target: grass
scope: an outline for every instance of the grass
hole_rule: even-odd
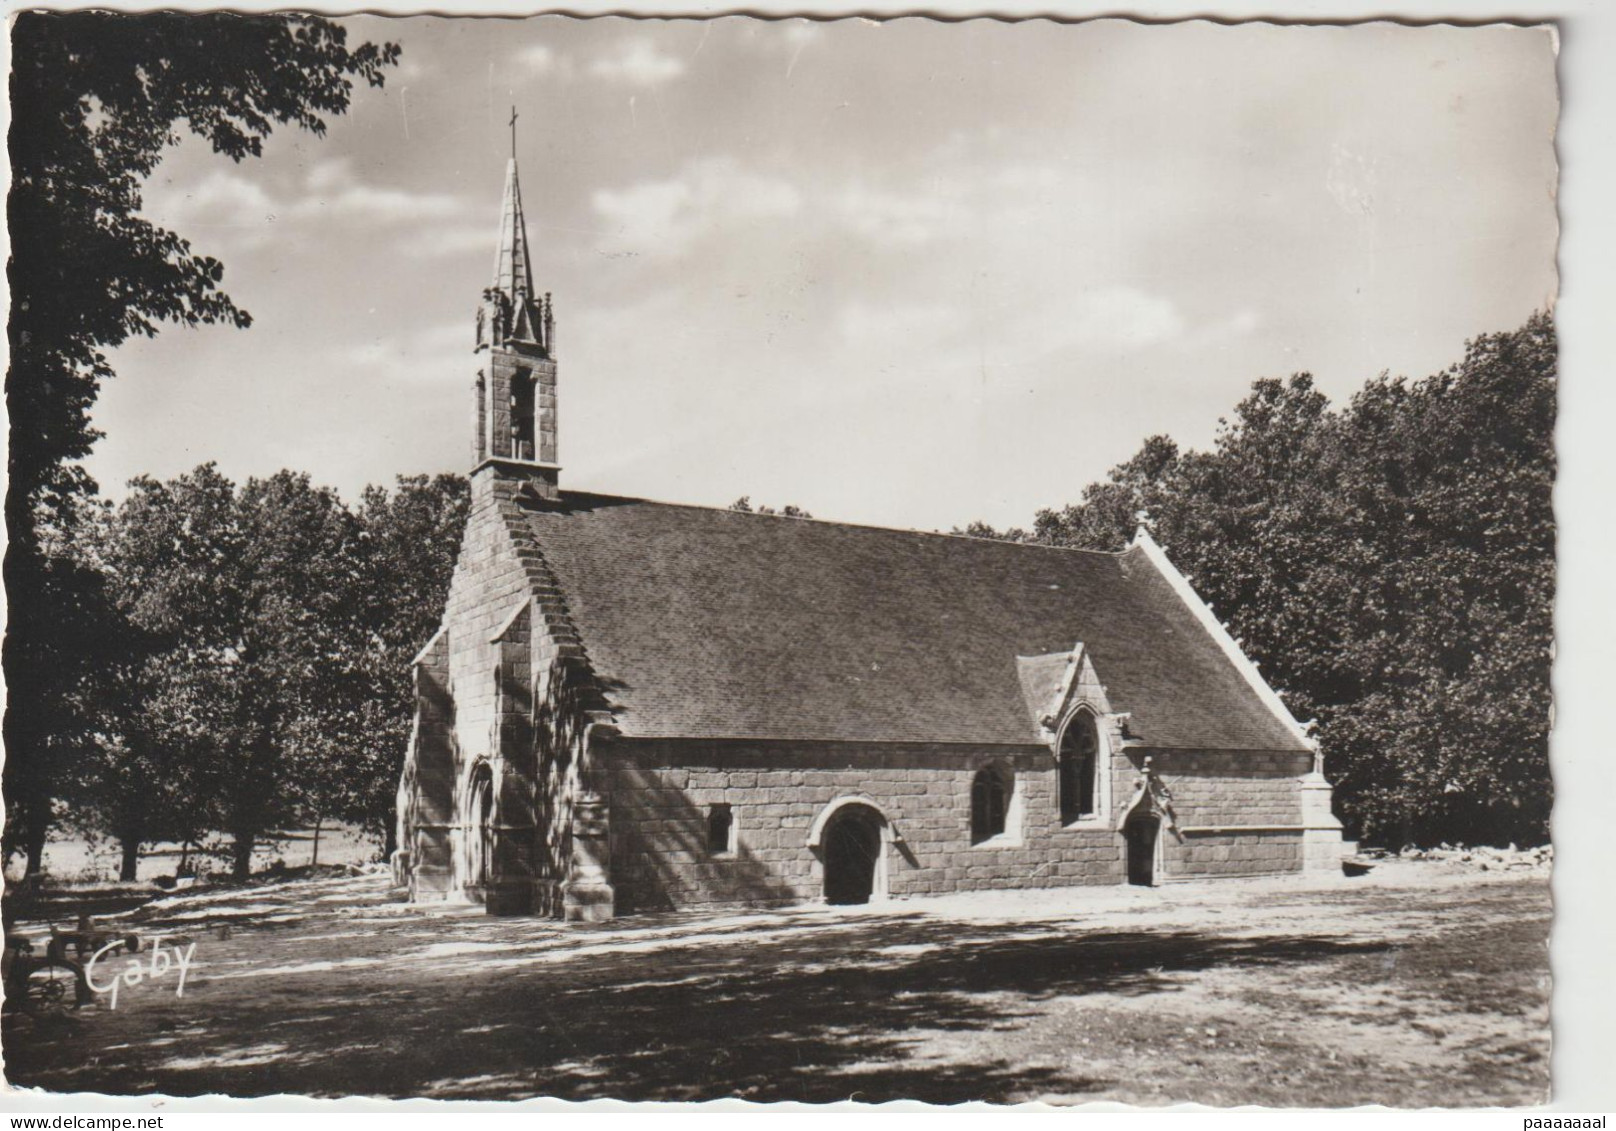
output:
[[[117,843],[109,840],[91,841],[79,836],[59,836],[48,841],[42,860],[46,883],[84,885],[117,882],[121,858]],[[380,850],[377,840],[351,825],[333,823],[322,826],[318,847],[319,865],[365,864],[377,860]],[[268,833],[255,848],[252,869],[256,874],[269,870],[278,860],[288,869],[311,865],[315,849],[313,829],[288,829]],[[182,854],[182,846],[172,842],[159,842],[143,846],[137,866],[137,880],[148,882],[160,876],[175,876]],[[194,845],[188,854],[193,867],[202,874],[228,873],[230,867],[228,843],[219,839],[199,850]],[[5,871],[9,884],[20,880],[21,859],[13,859]]]

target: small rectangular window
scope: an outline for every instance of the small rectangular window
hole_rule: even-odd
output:
[[[717,854],[734,852],[734,820],[730,804],[722,804],[709,805],[707,823],[707,846],[709,852]]]

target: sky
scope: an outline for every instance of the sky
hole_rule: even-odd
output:
[[[739,498],[805,507],[820,518],[924,529],[1029,523],[1037,508],[1068,503],[1157,432],[1202,448],[1256,379],[1307,370],[1337,403],[1380,372],[1421,378],[1459,360],[1467,337],[1514,328],[1555,298],[1554,43],[1544,29],[1021,22],[477,19],[345,19],[351,37],[400,43],[404,57],[382,90],[361,89],[324,137],[282,131],[239,166],[190,140],[171,151],[146,185],[144,212],[225,263],[225,289],[255,317],[252,328],[170,329],[118,349],[94,419],[107,434],[87,465],[113,499],[132,475],[173,476],[209,459],[237,480],[291,466],[349,497],[400,474],[469,471],[475,302],[491,276],[512,109],[538,288],[555,294],[562,487],[719,506]]]

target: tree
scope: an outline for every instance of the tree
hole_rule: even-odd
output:
[[[1343,816],[1358,835],[1384,844],[1546,839],[1552,791],[1547,758],[1554,583],[1553,452],[1556,346],[1551,319],[1540,313],[1514,333],[1486,335],[1469,343],[1462,363],[1420,382],[1382,377],[1368,383],[1345,408],[1334,411],[1306,374],[1259,381],[1220,429],[1212,451],[1180,453],[1166,438],[1153,437],[1104,482],[1086,487],[1078,504],[1038,514],[1033,537],[1042,543],[1119,550],[1142,513],[1167,551],[1261,667],[1298,718],[1316,720]]]
[[[70,761],[92,741],[83,713],[66,709],[95,667],[79,626],[96,582],[76,560],[50,558],[52,544],[67,538],[95,484],[75,461],[87,456],[98,434],[89,419],[101,382],[114,375],[106,351],[135,334],[152,335],[161,323],[249,325],[251,318],[220,289],[223,267],[179,236],[140,217],[141,185],[185,126],[235,162],[256,154],[275,125],[294,125],[322,135],[326,116],[346,111],[355,77],[377,87],[400,53],[396,45],[346,47],[344,29],[311,15],[145,14],[22,12],[13,23],[10,150],[13,182],[8,200],[11,364],[5,389],[11,422],[5,577],[13,614],[5,645],[8,851],[22,850],[37,871],[52,799]]]
[[[755,507],[751,504],[749,496],[743,496],[728,506],[729,510],[745,513],[756,513],[766,515],[776,515],[784,517],[812,518],[811,513],[792,504],[788,504],[778,510],[769,506],[759,506]]]
[[[24,855],[28,875],[40,872],[46,838],[63,793],[72,787],[71,769],[93,748],[100,686],[109,652],[117,647],[107,587],[85,544],[96,520],[94,500],[81,496],[62,499],[52,522],[41,527],[28,547],[11,546],[6,557],[8,600],[5,650],[7,693],[4,786],[5,811],[4,856]]]
[[[1002,531],[981,520],[974,520],[962,528],[956,526],[949,532],[954,535],[989,540],[1020,542],[1032,541],[1032,537],[1023,529],[1013,527]]]
[[[377,485],[366,488],[359,509],[359,630],[352,639],[356,693],[344,718],[347,730],[343,758],[332,760],[320,786],[322,813],[357,823],[383,838],[384,854],[393,851],[395,794],[413,716],[414,694],[411,661],[437,629],[443,611],[469,505],[469,488],[461,475],[399,477],[392,494]]]
[[[195,842],[216,828],[231,837],[233,872],[242,877],[264,832],[289,824],[343,818],[380,833],[392,827],[391,812],[413,704],[409,662],[433,631],[444,603],[468,504],[467,482],[456,475],[401,477],[394,492],[368,487],[357,515],[305,476],[286,471],[239,489],[209,464],[168,482],[136,479],[125,502],[104,522],[99,563],[117,600],[123,642],[109,655],[99,741],[80,777],[77,809],[90,827],[122,843],[125,878],[132,878],[140,844],[158,838]]]
[[[131,482],[129,495],[104,524],[99,561],[117,600],[115,624],[123,638],[137,644],[109,666],[97,753],[81,775],[83,819],[121,842],[124,879],[131,879],[141,843],[163,837],[195,842],[218,823],[218,805],[229,764],[227,753],[234,650],[242,635],[240,577],[235,568],[243,558],[244,538],[234,485],[209,464],[166,483],[143,477]]]
[[[265,480],[251,479],[239,493],[243,553],[232,569],[239,598],[239,631],[223,658],[231,674],[224,747],[229,769],[219,804],[223,829],[232,837],[233,875],[246,877],[256,843],[263,832],[308,814],[319,798],[311,793],[324,765],[343,756],[344,721],[351,707],[356,679],[351,644],[360,632],[358,523],[332,490],[313,487],[307,474],[283,471]]]
[[[1343,543],[1355,549],[1352,587],[1344,592],[1340,615],[1354,627],[1338,660],[1361,691],[1331,708],[1324,733],[1339,758],[1344,803],[1373,836],[1402,843],[1439,840],[1540,840],[1546,837],[1553,792],[1548,763],[1555,565],[1553,508],[1556,341],[1551,319],[1540,313],[1515,333],[1487,335],[1470,342],[1463,362],[1419,383],[1380,378],[1359,393],[1343,416],[1348,528]]]
[[[1174,440],[1158,434],[1147,439],[1139,452],[1124,463],[1112,468],[1107,481],[1088,485],[1082,490],[1081,502],[1056,511],[1048,508],[1037,512],[1032,538],[1042,543],[1116,552],[1126,546],[1142,520],[1157,515],[1173,493],[1172,477],[1179,464],[1179,451]]]
[[[10,146],[13,182],[9,199],[12,369],[8,382],[14,527],[27,529],[27,508],[45,496],[83,487],[82,471],[67,469],[66,462],[86,456],[97,435],[88,419],[100,382],[113,374],[103,351],[136,334],[151,336],[160,322],[250,324],[250,317],[219,289],[223,268],[215,259],[193,253],[188,240],[139,216],[142,183],[178,139],[178,122],[235,161],[259,154],[274,125],[295,125],[323,135],[326,115],[346,112],[355,76],[381,87],[384,68],[399,58],[397,45],[345,47],[345,29],[316,17],[162,13],[143,14],[22,12],[14,22]]]
[[[124,843],[127,861],[139,842],[161,832],[193,838],[204,829],[219,828],[231,837],[233,875],[245,877],[262,834],[319,810],[319,784],[345,771],[356,700],[364,690],[352,643],[362,628],[357,521],[331,490],[313,487],[306,475],[284,471],[237,489],[209,464],[167,483],[138,479],[110,525],[106,558],[108,575],[115,579],[122,613],[150,642],[130,671],[114,713],[118,722],[97,779],[101,822]]]

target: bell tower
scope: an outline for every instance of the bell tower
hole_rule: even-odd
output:
[[[558,496],[556,374],[554,321],[550,295],[535,292],[515,151],[515,109],[511,115],[512,155],[508,163],[492,285],[484,290],[477,311],[475,351],[480,362],[474,386],[473,472],[488,467],[529,480],[543,498]]]

